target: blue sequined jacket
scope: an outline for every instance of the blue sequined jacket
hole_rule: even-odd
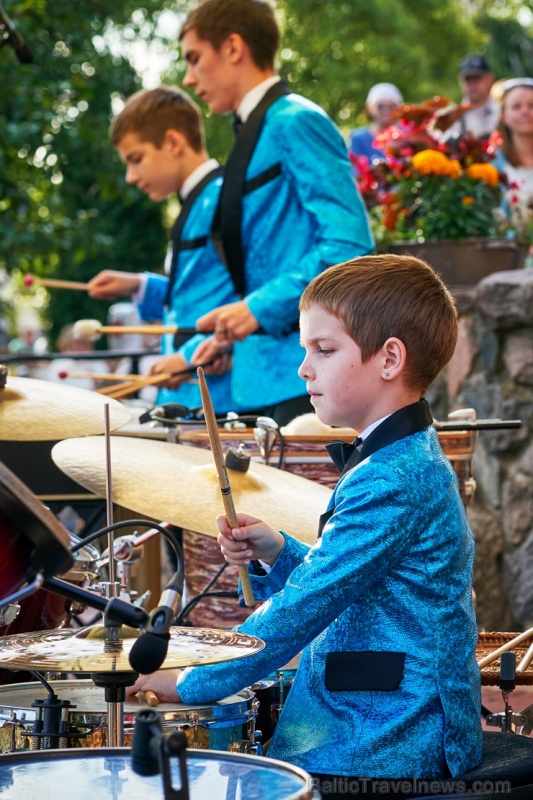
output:
[[[181,237],[183,241],[203,241],[203,245],[180,251],[177,255],[178,260],[175,279],[168,308],[164,306],[169,280],[167,276],[154,273],[146,273],[147,279],[144,295],[138,307],[141,318],[146,321],[161,320],[166,324],[184,327],[194,327],[198,318],[218,306],[238,300],[226,268],[219,259],[209,238],[212,220],[222,183],[222,177],[217,177],[204,188],[195,200],[185,223]],[[238,411],[239,407],[231,395],[231,378],[229,373],[222,376],[206,376],[212,401],[216,412]],[[196,375],[192,373],[189,381],[182,384],[177,390],[161,389],[158,394],[158,403],[175,402],[193,408],[202,406]],[[205,336],[199,334],[191,338],[177,350],[174,346],[172,333],[162,336],[162,354],[179,352],[189,364],[194,352]],[[172,248],[166,258],[172,260]]]
[[[473,538],[467,522],[454,470],[442,451],[435,430],[430,426],[380,449],[341,477],[329,502],[332,513],[318,541],[312,548],[287,535],[285,545],[268,575],[251,577],[256,598],[268,600],[236,629],[261,637],[267,644],[263,651],[238,661],[189,669],[181,673],[176,687],[185,704],[218,700],[263,678],[303,651],[295,679],[274,734],[269,754],[315,773],[382,778],[430,778],[461,775],[481,761],[480,676],[475,657],[477,634],[472,598]]]
[[[345,144],[337,128],[321,108],[302,97],[291,93],[276,100],[267,110],[259,139],[247,169],[245,193],[243,198],[242,239],[245,262],[246,303],[264,331],[235,344],[232,377],[232,395],[241,407],[252,409],[277,403],[306,393],[304,382],[296,374],[303,357],[299,343],[298,320],[298,301],[307,284],[327,267],[370,252],[373,248],[373,240],[364,206],[354,182]]]

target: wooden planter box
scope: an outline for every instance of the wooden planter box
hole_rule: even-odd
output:
[[[407,241],[397,242],[388,248],[387,252],[415,256],[429,263],[440,275],[442,279],[449,287],[474,286],[485,277],[494,272],[517,269],[522,268],[528,250],[528,246],[511,240],[472,237],[461,240],[443,240],[420,243]]]

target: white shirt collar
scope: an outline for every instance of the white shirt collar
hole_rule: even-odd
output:
[[[236,111],[236,113],[243,123],[247,120],[250,114],[259,103],[270,88],[281,80],[279,75],[275,75],[266,79],[248,92],[242,99]]]
[[[190,193],[207,174],[219,166],[217,160],[213,158],[210,158],[195,169],[185,180],[179,192],[180,201],[184,201]]]
[[[378,427],[382,422],[390,416],[390,414],[379,419],[368,426],[359,435],[359,436],[363,442],[366,439],[374,429]]]

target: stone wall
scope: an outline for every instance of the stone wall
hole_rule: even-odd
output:
[[[478,605],[477,609],[480,628],[486,630],[520,630],[533,625],[533,269],[494,273],[469,291],[454,291],[461,315],[459,340],[453,359],[430,395],[434,415],[441,420],[451,410],[468,407],[476,410],[478,419],[522,420],[520,428],[478,432],[474,456],[474,475],[477,485],[475,498],[468,508],[468,514],[477,544],[475,583]]]

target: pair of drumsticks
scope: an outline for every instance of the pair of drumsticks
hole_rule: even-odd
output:
[[[175,376],[189,374],[195,370],[195,366],[184,370],[148,375],[108,373],[95,373],[88,371],[63,371],[59,373],[59,377],[63,379],[72,378],[89,378],[95,381],[113,381],[113,385],[106,387],[100,387],[94,391],[115,399],[121,399],[135,393],[141,389],[150,386],[158,386],[163,384]]]

